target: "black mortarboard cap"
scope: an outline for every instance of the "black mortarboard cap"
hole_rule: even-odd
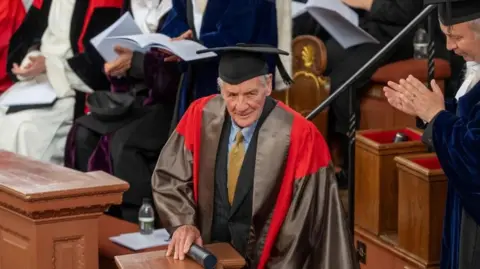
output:
[[[228,84],[236,85],[253,78],[264,75],[269,74],[269,70],[267,62],[269,54],[275,56],[276,61],[276,65],[282,78],[287,85],[293,84],[293,81],[285,69],[280,59],[280,55],[288,55],[288,53],[275,47],[261,44],[238,44],[235,46],[222,47],[214,48],[210,48],[197,51],[197,54],[209,52],[215,52],[220,55],[219,70],[219,77]]]
[[[434,4],[438,5],[438,10],[439,18],[442,24],[448,26],[474,20],[480,18],[480,0],[424,0],[424,4],[427,5]]]

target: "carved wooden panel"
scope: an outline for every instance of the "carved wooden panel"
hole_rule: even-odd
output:
[[[54,269],[86,269],[85,260],[85,244],[83,236],[73,236],[75,237],[55,238],[53,244],[54,248],[52,260]]]
[[[29,252],[30,244],[29,239],[13,231],[0,227],[0,269],[12,269],[27,268],[31,268],[29,256]]]
[[[98,269],[98,218],[109,205],[121,203],[122,194],[128,187],[127,183],[103,172],[82,173],[73,171],[66,168],[36,161],[7,152],[0,151],[0,269]]]
[[[295,110],[304,116],[306,116],[329,96],[329,80],[322,76],[326,66],[326,49],[324,43],[314,36],[298,36],[292,41],[293,65],[293,78],[295,82],[286,92],[285,97],[286,103]],[[314,118],[313,122],[325,137],[327,134],[328,108]]]

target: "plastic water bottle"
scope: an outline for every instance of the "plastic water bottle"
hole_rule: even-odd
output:
[[[152,234],[154,230],[154,211],[151,203],[151,199],[147,198],[144,198],[143,201],[142,205],[139,211],[139,219],[140,233],[145,235]]]
[[[428,34],[426,30],[422,28],[420,28],[416,31],[413,42],[414,52],[414,58],[417,59],[424,59],[428,58],[428,50],[429,38]]]

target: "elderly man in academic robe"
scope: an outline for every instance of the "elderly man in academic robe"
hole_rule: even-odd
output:
[[[162,29],[162,33],[176,39],[191,39],[197,41],[208,48],[235,45],[239,43],[254,44],[266,44],[277,47],[290,50],[291,46],[291,3],[287,0],[278,0],[274,1],[266,0],[179,0],[173,2],[173,8]],[[218,60],[213,59],[207,62],[203,61],[196,63],[183,64],[184,77],[178,91],[176,109],[173,122],[173,126],[177,125],[179,119],[185,111],[191,101],[217,92]],[[287,70],[278,69],[278,73],[290,73],[291,61],[285,55],[282,59]],[[270,72],[275,72],[275,61],[272,57],[269,61]],[[278,88],[284,88],[288,85],[279,80]],[[172,61],[177,58],[173,56],[166,61]]]
[[[182,260],[193,243],[229,242],[247,260],[248,268],[327,268],[344,269],[357,268],[352,240],[346,224],[327,145],[320,133],[312,123],[282,103],[268,97],[272,90],[272,79],[264,55],[271,55],[284,52],[275,48],[242,46],[204,50],[220,53],[219,76],[220,95],[213,95],[196,100],[189,108],[160,154],[152,181],[154,201],[162,223],[173,235],[166,254]]]
[[[63,165],[65,144],[68,131],[70,130],[75,113],[80,116],[84,109],[84,94],[95,90],[108,89],[109,83],[103,71],[103,60],[90,43],[90,39],[108,27],[119,17],[123,0],[35,0],[28,12],[24,21],[10,41],[8,61],[8,65],[13,79],[34,84],[47,81],[56,95],[56,99],[51,105],[41,106],[36,105],[19,107],[0,108],[0,149],[10,151],[36,159]]]
[[[434,80],[430,82],[432,92],[417,79],[411,76],[397,83],[389,81],[389,86],[384,89],[386,97],[392,106],[404,112],[418,117],[428,124],[423,136],[423,141],[435,149],[439,160],[448,180],[448,189],[445,213],[442,246],[441,269],[472,269],[480,268],[480,121],[480,6],[477,0],[446,1],[442,0],[424,0],[429,3],[439,3],[439,16],[441,24],[441,29],[447,37],[447,48],[462,56],[467,61],[467,65],[464,82],[452,100],[445,100],[441,90]]]

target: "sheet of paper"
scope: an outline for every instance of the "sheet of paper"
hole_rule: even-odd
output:
[[[355,26],[359,26],[359,19],[358,15],[355,11],[345,4],[340,0],[309,0],[306,5],[307,10],[312,10],[312,8],[318,8],[334,12],[336,13]]]
[[[142,34],[141,30],[135,22],[133,18],[129,12],[127,12],[109,27],[96,36],[90,40],[91,43],[97,50],[104,59],[106,61],[112,61],[116,59],[117,55],[114,50],[114,47],[117,45],[123,46],[132,49],[136,49],[137,47],[134,43],[130,42],[123,42],[121,43],[116,40],[109,39],[109,37],[121,36],[128,35],[135,35]]]
[[[197,54],[197,51],[207,48],[202,45],[192,40],[182,40],[172,41],[171,38],[165,35],[157,33],[152,34],[133,35],[123,36],[110,37],[107,39],[114,39],[123,44],[123,42],[135,42],[143,50],[147,50],[154,47],[165,49],[176,55],[185,61],[193,61],[217,56],[217,53],[211,52],[201,54]]]
[[[292,19],[293,19],[307,12],[306,5],[307,4],[295,1],[290,2],[292,3],[291,11],[292,13]]]
[[[337,12],[322,8],[310,7],[309,12],[312,16],[319,24],[323,26],[325,30],[329,32],[330,34],[344,49],[361,44],[368,43],[380,43],[376,39],[359,27],[355,25]]]
[[[40,82],[35,81],[37,80],[32,80],[28,81],[21,81],[16,83],[9,88],[6,92],[1,95],[0,102],[0,106],[8,107],[12,106],[25,105],[43,105],[52,104],[56,98],[56,94],[54,90],[48,81]]]
[[[138,233],[140,232],[126,234],[122,234],[118,236],[111,237],[109,238],[111,241],[121,245],[130,249],[136,251],[149,248],[168,245],[170,236],[166,229],[157,229],[153,233],[149,235],[145,235]]]
[[[192,40],[180,40],[178,41],[173,41],[168,44],[167,45],[170,51],[185,61],[192,61],[209,58],[218,56],[215,52],[210,52],[199,54],[197,54],[197,51],[202,50],[207,48],[202,45]]]

